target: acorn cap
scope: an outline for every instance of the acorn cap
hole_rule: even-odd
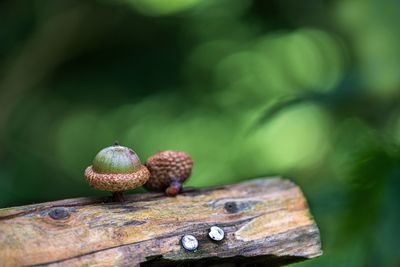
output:
[[[144,187],[152,191],[165,191],[170,185],[174,185],[174,186],[178,191],[180,190],[179,185],[181,186],[182,183],[190,177],[192,171],[193,161],[191,157],[187,153],[178,151],[166,150],[168,151],[162,151],[148,158],[145,164],[149,170],[151,175]],[[176,192],[169,194],[171,195],[175,195],[178,193]]]
[[[113,192],[119,192],[140,187],[148,180],[150,174],[146,166],[142,165],[138,156],[132,149],[123,146],[115,145],[103,149],[95,157],[92,165],[86,168],[85,173],[85,177],[88,183],[93,187],[97,189]]]

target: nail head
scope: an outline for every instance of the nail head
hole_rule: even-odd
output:
[[[210,229],[209,234],[208,234],[211,239],[217,241],[221,241],[224,237],[224,232],[220,227],[216,226],[212,226]]]
[[[198,247],[198,240],[192,235],[184,235],[182,238],[181,243],[182,241],[182,246],[187,250],[192,251],[196,250]]]

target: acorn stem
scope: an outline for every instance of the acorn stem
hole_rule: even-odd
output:
[[[178,181],[172,181],[169,186],[169,187],[166,188],[165,193],[169,196],[176,196],[182,189],[182,183]]]
[[[112,194],[112,198],[114,202],[124,202],[125,198],[124,200],[123,192],[121,191],[117,192],[113,192]]]

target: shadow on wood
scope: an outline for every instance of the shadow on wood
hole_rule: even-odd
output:
[[[309,212],[306,202],[299,188],[288,180],[277,178],[263,178],[226,186],[208,189],[189,189],[177,197],[166,197],[161,194],[151,193],[129,195],[125,203],[111,203],[99,198],[79,198],[4,209],[0,210],[0,266],[30,265],[75,266],[79,265],[124,266],[202,266],[214,264],[218,266],[278,266],[319,256],[321,252],[319,231]],[[199,241],[199,248],[193,252],[184,250],[179,242],[184,234],[193,234]],[[218,242],[208,239],[208,230],[213,224],[223,228],[226,234],[222,241]]]

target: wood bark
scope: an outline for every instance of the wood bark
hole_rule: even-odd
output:
[[[309,212],[306,201],[299,187],[287,180],[279,178],[262,178],[237,184],[207,189],[187,189],[176,197],[168,197],[158,193],[135,194],[127,196],[124,203],[109,202],[109,198],[79,198],[4,209],[0,209],[0,266],[40,265],[55,266],[187,266],[281,266],[290,263],[316,257],[322,254],[318,228]],[[186,234],[192,234],[199,240],[199,248],[195,251],[186,251],[181,245],[181,237]],[[208,237],[209,228],[214,225],[221,227],[225,232],[225,238],[217,243]]]

